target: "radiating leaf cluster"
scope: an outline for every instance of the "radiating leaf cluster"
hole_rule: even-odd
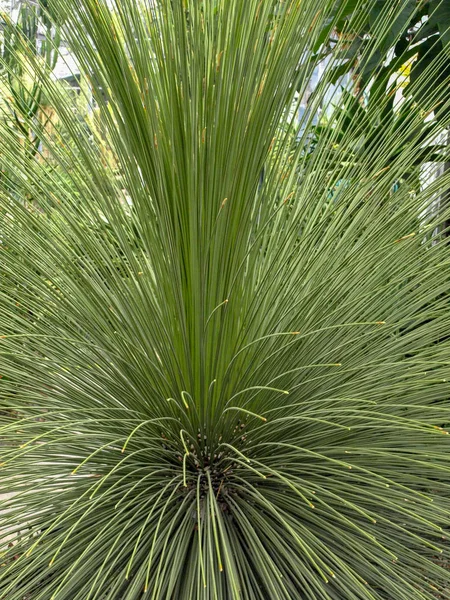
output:
[[[450,171],[438,176],[449,151],[440,141],[450,123],[448,84],[440,75],[447,59],[439,36],[414,82],[414,93],[379,62],[379,42],[388,36],[393,46],[403,32],[390,28],[411,2],[336,2],[328,0],[156,0],[49,0],[48,7],[81,71],[81,96],[77,102],[36,58],[26,38],[14,52],[22,56],[55,113],[50,126],[25,111],[22,124],[41,140],[36,156],[24,153],[20,137],[7,118],[0,120],[0,492],[12,495],[0,505],[0,597],[10,600],[291,600],[409,600],[450,598],[447,537],[450,523],[450,347],[448,209],[443,199],[450,186]],[[375,63],[375,74],[367,83],[356,77],[352,89],[330,95],[330,82],[348,53],[350,36],[365,26],[371,8],[375,33],[361,48],[360,64]],[[299,122],[297,107],[322,56],[321,46],[333,31],[339,31],[320,80]],[[397,71],[413,56],[410,45],[398,57]],[[333,114],[326,123],[316,115]]]

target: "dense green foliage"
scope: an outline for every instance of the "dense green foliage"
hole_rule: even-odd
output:
[[[439,0],[406,0],[401,4],[386,0],[368,1],[346,0],[342,2],[336,2],[329,12],[333,15],[341,14],[333,20],[326,21],[314,48],[317,53],[322,55],[332,51],[338,37],[344,35],[347,41],[347,46],[341,62],[335,69],[332,78],[336,79],[344,73],[352,72],[354,77],[360,79],[363,85],[370,81],[373,75],[390,74],[403,62],[416,56],[411,65],[411,86],[409,93],[419,105],[425,100],[420,90],[414,84],[415,80],[419,79],[423,69],[431,64],[439,53],[441,58],[441,67],[435,77],[441,84],[450,78],[450,3]],[[369,53],[365,52],[366,47],[375,41],[376,49]],[[445,118],[446,114],[442,109],[436,112],[436,118]],[[349,26],[350,15],[355,19],[356,27]]]
[[[27,58],[30,54],[33,59],[39,61],[49,76],[55,67],[59,53],[60,31],[46,10],[42,6],[32,7],[24,3],[19,9],[15,23],[9,14],[3,14],[0,18],[2,32],[0,48],[0,97],[2,116],[22,139],[23,152],[33,157],[38,153],[41,140],[34,127],[30,129],[30,122],[38,120],[45,122],[45,92],[40,77],[27,63]],[[5,171],[0,159],[3,176]]]
[[[15,174],[14,180],[0,178],[0,492],[13,495],[0,505],[0,597],[9,600],[410,600],[450,598],[446,561],[450,520],[450,382],[449,249],[444,227],[450,211],[436,201],[450,185],[450,173],[433,177],[449,149],[434,143],[450,124],[447,82],[439,76],[447,63],[443,32],[436,36],[411,86],[382,72],[380,41],[388,35],[393,46],[403,34],[390,28],[411,1],[337,3],[330,0],[103,1],[91,0],[49,0],[48,4],[89,85],[80,90],[96,100],[94,118],[55,81],[24,35],[12,50],[38,82],[54,112],[51,128],[30,112],[21,114],[21,125],[41,140],[35,156],[23,152],[23,141],[7,118],[0,120],[1,169]],[[356,80],[354,89],[342,95],[327,126],[312,121],[348,51],[348,36],[364,29],[371,6],[377,12],[357,62],[376,61],[376,79]],[[324,33],[340,30],[322,78],[300,123],[293,106],[319,60]],[[411,38],[401,55],[412,57]]]

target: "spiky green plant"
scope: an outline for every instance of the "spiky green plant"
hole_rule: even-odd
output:
[[[1,539],[0,598],[7,600],[288,600],[406,600],[450,598],[447,535],[450,518],[450,439],[444,427],[450,422],[449,249],[442,227],[450,212],[435,201],[450,184],[450,173],[434,179],[435,141],[450,121],[447,82],[439,77],[449,49],[442,42],[411,85],[421,107],[403,115],[403,128],[391,127],[391,81],[354,91],[359,101],[377,92],[378,100],[365,105],[364,122],[372,123],[370,143],[355,143],[365,136],[359,119],[339,124],[349,113],[345,109],[307,151],[313,119],[327,89],[327,76],[348,52],[346,28],[353,33],[364,20],[354,3],[325,0],[116,0],[53,0],[48,3],[83,73],[90,78],[108,151],[115,161],[104,162],[102,149],[60,87],[30,53],[29,63],[57,114],[59,126],[50,132],[28,119],[43,141],[43,157],[24,157],[16,134],[3,122],[0,137],[1,161],[17,174],[14,190],[1,179],[0,394],[1,453],[0,492],[13,495],[0,506]],[[316,42],[339,21],[340,37],[301,124],[291,107],[297,90],[303,91],[321,56]],[[369,61],[392,31],[395,20],[417,4],[394,0],[379,13],[359,64]],[[423,188],[411,190],[403,174],[421,171]],[[411,88],[402,88],[408,102]]]

